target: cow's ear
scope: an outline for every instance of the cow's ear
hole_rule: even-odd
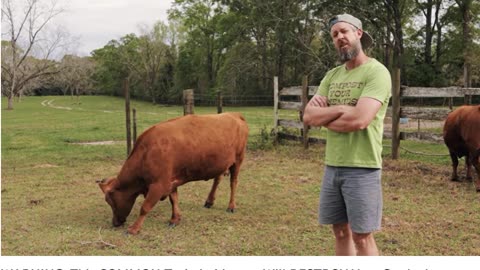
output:
[[[95,181],[98,183],[98,184],[103,193],[105,194],[112,189],[112,186],[114,178],[109,178],[111,179],[104,179]]]

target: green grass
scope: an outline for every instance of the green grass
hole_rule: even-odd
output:
[[[276,147],[270,146],[273,109],[268,107],[258,108],[225,108],[225,111],[241,111],[247,118],[251,131],[246,160],[241,170],[237,198],[237,211],[233,214],[227,213],[229,186],[227,178],[220,184],[216,202],[212,209],[204,209],[203,205],[212,182],[192,182],[179,188],[180,206],[183,218],[179,226],[171,230],[167,225],[171,212],[168,200],[159,202],[149,214],[139,236],[125,236],[126,227],[111,228],[111,210],[94,180],[117,174],[126,157],[123,99],[108,97],[81,97],[79,102],[69,97],[27,97],[20,103],[16,103],[13,111],[2,110],[2,170],[1,175],[2,255],[334,255],[334,241],[329,227],[317,225],[318,196],[323,170],[323,145],[313,145],[306,152],[298,142],[285,143]],[[401,151],[401,160],[389,159],[390,147],[385,147],[383,179],[384,203],[383,229],[375,235],[383,255],[480,255],[480,197],[470,182],[450,183],[450,162],[448,156],[424,156]],[[155,123],[181,115],[184,111],[179,106],[156,106],[143,102],[132,102],[137,111],[138,133]],[[402,147],[424,153],[447,154],[444,145],[402,141]],[[126,224],[130,224],[137,217],[143,198],[139,198]],[[109,145],[82,145],[73,143],[112,140],[121,142]],[[216,107],[195,107],[195,114],[216,113]],[[41,105],[44,100],[51,101],[49,106]],[[2,109],[7,101],[2,98]]]

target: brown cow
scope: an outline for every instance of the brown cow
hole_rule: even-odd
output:
[[[477,174],[476,188],[477,192],[480,192],[480,113],[480,105],[474,106],[462,106],[450,113],[445,122],[443,132],[444,141],[448,148],[452,162],[453,171],[451,180],[458,181],[457,169],[458,165],[458,158],[465,156],[467,171],[467,179],[472,179],[471,164],[475,167]]]
[[[177,225],[181,218],[178,202],[178,196],[177,187],[190,181],[214,179],[213,185],[204,206],[209,208],[214,204],[216,190],[223,174],[230,171],[230,184],[231,188],[230,199],[227,211],[233,212],[236,206],[235,201],[235,195],[240,167],[245,155],[248,133],[248,127],[241,113],[225,113],[215,115],[188,115],[157,124],[145,131],[137,140],[134,148],[117,176],[100,181],[99,186],[105,195],[105,199],[111,207],[113,212],[112,226],[119,226],[123,224],[130,213],[136,199],[142,193],[145,197],[138,219],[128,229],[128,233],[135,234],[139,232],[147,214],[159,200],[169,197],[172,207],[172,216],[169,223],[171,227]]]

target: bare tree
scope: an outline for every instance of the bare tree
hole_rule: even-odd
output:
[[[57,85],[61,86],[65,95],[69,90],[72,97],[76,95],[78,100],[80,94],[88,92],[93,86],[92,75],[94,71],[95,66],[93,61],[88,57],[80,57],[72,55],[65,55],[62,59],[59,65],[59,73],[55,76],[55,80]]]
[[[58,29],[53,32],[49,32],[48,26],[56,16],[64,11],[62,8],[58,7],[56,1],[46,1],[32,0],[20,1],[4,0],[2,3],[2,39],[9,41],[2,43],[2,84],[6,89],[2,89],[2,93],[8,97],[8,105],[7,109],[13,109],[13,97],[21,95],[26,86],[30,81],[43,76],[47,76],[57,72],[57,63],[49,60],[54,58],[56,52],[64,48],[68,35],[63,31]],[[35,61],[31,58],[35,58],[41,61]]]

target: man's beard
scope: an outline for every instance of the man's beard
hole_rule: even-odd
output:
[[[346,50],[347,51],[340,49],[342,48],[337,48],[337,53],[339,57],[341,62],[344,63],[356,57],[359,53],[360,49],[361,49],[359,40],[357,40],[354,44],[353,42],[351,48]]]

